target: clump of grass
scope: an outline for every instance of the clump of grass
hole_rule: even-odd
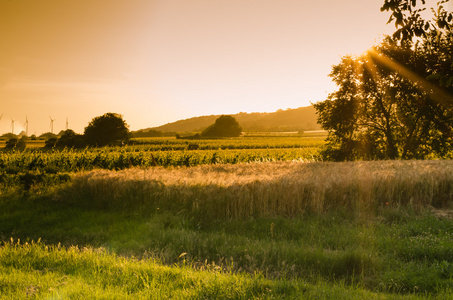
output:
[[[298,216],[307,212],[322,213],[332,210],[345,210],[359,215],[368,216],[387,208],[408,208],[417,209],[429,207],[445,208],[451,206],[450,200],[453,195],[453,161],[368,161],[342,163],[304,162],[255,163],[231,165],[213,165],[184,168],[170,168],[130,169],[116,172],[112,171],[97,170],[76,175],[63,198],[76,203],[83,203],[99,209],[130,210],[142,209],[179,212],[183,211],[207,219],[230,219],[254,217]]]

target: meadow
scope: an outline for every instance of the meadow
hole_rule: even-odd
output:
[[[315,158],[324,137],[303,136],[271,137],[256,136],[237,139],[188,141],[172,139],[147,139],[126,147],[76,150],[29,150],[0,153],[0,299],[22,298],[101,299],[453,299],[453,162],[449,160],[403,161],[364,161],[337,163],[321,162]],[[189,144],[198,144],[198,150],[188,150]]]

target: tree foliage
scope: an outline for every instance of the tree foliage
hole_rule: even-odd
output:
[[[83,148],[85,145],[85,140],[83,135],[77,134],[72,130],[68,129],[62,132],[60,137],[56,143],[55,146],[61,148],[67,147],[68,148]]]
[[[388,23],[394,22],[397,29],[392,36],[398,40],[411,40],[415,37],[426,37],[433,29],[446,30],[451,30],[452,26],[451,22],[453,18],[453,12],[449,12],[444,9],[444,4],[451,0],[442,0],[438,2],[437,9],[431,8],[435,15],[434,22],[422,18],[421,14],[425,9],[426,1],[424,0],[416,1],[418,0],[385,0],[383,6],[381,7],[381,11],[390,11],[391,13]],[[421,3],[423,6],[416,6]]]
[[[241,135],[242,129],[238,122],[234,117],[227,115],[223,115],[216,119],[215,123],[204,130],[201,135],[205,137],[236,137]]]
[[[84,134],[85,140],[88,145],[95,146],[120,145],[128,141],[130,137],[130,132],[127,125],[123,119],[121,115],[114,113],[105,113],[107,114],[93,118],[92,120],[85,129]]]
[[[423,22],[423,26],[411,19],[414,13],[419,21],[418,11],[414,10],[415,1],[386,1],[383,8],[392,10],[398,30],[392,38],[388,38],[381,44],[359,57],[346,56],[334,67],[330,75],[338,87],[337,91],[329,95],[327,100],[316,104],[319,124],[329,131],[328,143],[322,154],[325,159],[335,160],[401,158],[406,159],[427,157],[431,155],[444,156],[453,144],[453,97],[452,84],[453,54],[453,38],[450,25],[442,22],[451,22],[442,6],[443,2],[439,3],[435,14],[437,22],[431,23]],[[411,41],[413,36],[418,37],[416,42]],[[439,24],[440,17],[442,27],[432,25]]]
[[[10,150],[15,149],[13,150],[18,150],[23,151],[26,147],[27,142],[27,138],[28,137],[24,136],[20,138],[12,138],[8,140],[5,144],[5,149]]]
[[[453,62],[447,59],[452,57],[452,52],[453,38],[452,34],[453,26],[453,12],[445,10],[444,5],[452,0],[443,0],[438,2],[436,8],[430,8],[435,18],[431,20],[422,19],[421,12],[426,10],[426,0],[385,0],[384,4],[381,8],[381,11],[390,11],[391,13],[388,23],[395,23],[396,30],[393,35],[394,41],[399,41],[403,44],[412,43],[415,38],[417,44],[420,40],[430,52],[431,58],[436,57],[437,63],[431,62],[429,66],[431,73],[429,79],[434,82],[443,87],[453,87]],[[442,62],[439,66],[438,62]]]

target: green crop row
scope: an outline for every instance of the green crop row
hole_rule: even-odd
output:
[[[160,138],[150,138],[134,139],[131,141],[129,146],[125,147],[126,151],[156,151],[197,149],[200,150],[214,150],[237,149],[273,149],[292,148],[321,147],[325,142],[325,136],[313,137],[242,137],[238,138],[211,140],[213,139],[196,139],[192,140]]]
[[[317,154],[318,148],[314,147],[308,148],[273,149],[214,150],[152,151],[127,152],[123,150],[117,151],[107,148],[105,150],[93,149],[87,149],[83,151],[68,150],[45,152],[46,151],[6,152],[0,153],[0,174],[17,174],[23,172],[42,172],[46,173],[75,172],[85,170],[99,169],[118,170],[133,167],[138,167],[161,166],[167,167],[174,166],[193,166],[197,165],[227,163],[231,164],[247,162],[266,161],[311,160]]]

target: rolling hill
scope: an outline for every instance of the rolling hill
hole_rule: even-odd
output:
[[[242,127],[244,131],[274,132],[293,131],[300,131],[317,130],[321,129],[320,125],[316,123],[317,118],[315,110],[313,106],[307,106],[294,109],[280,110],[270,113],[240,113],[232,115]],[[158,132],[170,132],[177,133],[200,132],[213,123],[221,115],[210,115],[197,117],[181,120],[156,127],[144,129],[133,132],[133,136],[146,136]]]

